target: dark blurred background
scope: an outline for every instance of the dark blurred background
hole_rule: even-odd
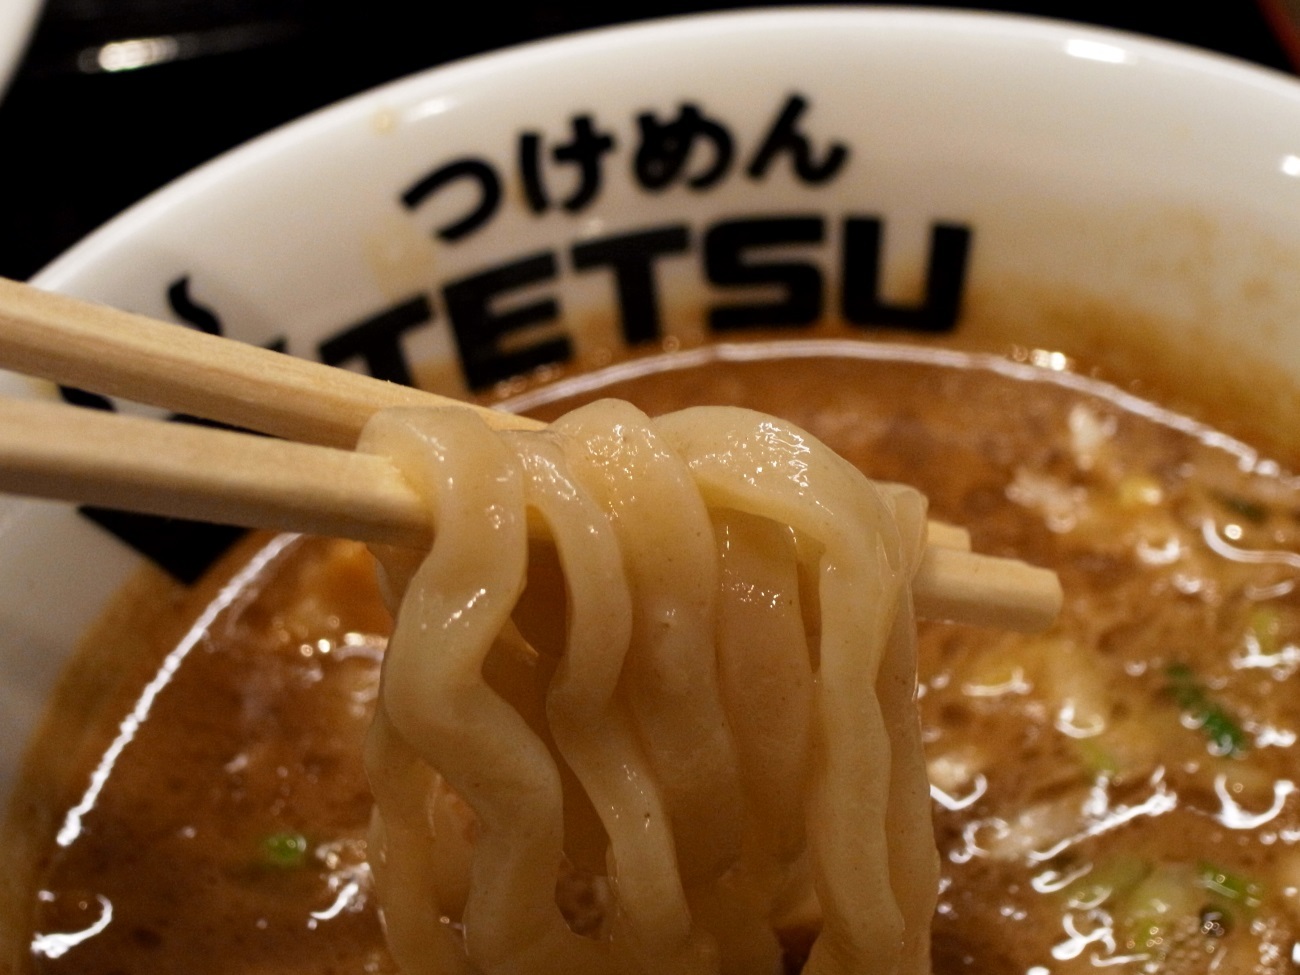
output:
[[[486,0],[454,5],[385,0],[45,0],[36,28],[8,91],[0,95],[0,275],[24,279],[105,220],[174,177],[264,131],[345,96],[442,62],[520,42],[592,27],[688,12],[769,5],[755,2],[701,5],[680,0],[634,0],[596,5],[539,0],[521,5]],[[1297,47],[1290,12],[1300,0],[1202,0],[1195,4],[1135,0],[1121,5],[1087,0],[971,4],[968,6],[1069,19],[1153,35],[1211,49],[1288,72],[1295,70]]]

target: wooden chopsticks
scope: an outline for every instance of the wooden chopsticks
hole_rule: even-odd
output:
[[[131,417],[34,400],[0,401],[0,490],[170,516],[354,538],[362,541],[428,546],[433,530],[415,493],[387,458],[352,451],[364,423],[378,410],[393,406],[453,406],[477,410],[492,428],[538,429],[538,421],[450,399],[0,279],[0,368],[282,437],[274,440],[238,432]],[[915,609],[922,617],[1033,631],[1048,627],[1060,611],[1062,593],[1055,573],[1017,561],[973,554],[963,529],[931,522],[928,551],[914,580]]]
[[[537,421],[444,397],[92,303],[0,278],[0,367],[88,391],[122,398],[291,440],[352,449],[369,417],[383,408],[398,406],[455,405],[477,410],[494,429],[536,429],[544,425]]]
[[[45,401],[0,398],[0,491],[160,515],[251,527],[265,527],[389,544],[429,545],[433,535],[418,497],[386,457],[183,423],[169,423]]]

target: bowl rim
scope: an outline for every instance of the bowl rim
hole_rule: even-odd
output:
[[[153,191],[108,220],[36,272],[30,280],[40,287],[77,293],[77,280],[120,242],[135,235],[150,220],[189,199],[206,195],[213,185],[239,179],[294,145],[348,124],[384,106],[431,87],[457,88],[487,77],[526,71],[537,65],[577,57],[619,46],[642,48],[690,38],[715,37],[734,45],[759,32],[786,32],[793,26],[834,32],[842,27],[868,27],[918,36],[963,36],[984,44],[1032,43],[1066,46],[1081,41],[1104,45],[1160,69],[1176,71],[1208,81],[1251,88],[1300,104],[1300,78],[1232,56],[1165,39],[1063,19],[994,11],[893,6],[854,7],[807,5],[688,13],[587,29],[525,42],[432,66],[380,84],[291,119],[226,150]]]

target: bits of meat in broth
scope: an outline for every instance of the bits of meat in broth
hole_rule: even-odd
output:
[[[875,478],[913,483],[930,497],[933,516],[970,527],[977,549],[1051,566],[1068,594],[1062,620],[1048,634],[1025,636],[933,623],[921,627],[919,693],[942,866],[941,897],[933,932],[936,973],[1071,973],[1101,967],[1120,972],[1291,972],[1300,928],[1300,806],[1295,737],[1300,711],[1292,677],[1300,663],[1300,499],[1287,475],[1223,438],[1074,377],[926,361],[919,352],[891,362],[862,345],[857,354],[713,363],[644,373],[538,408],[548,418],[596,396],[626,397],[653,415],[697,402],[738,404],[784,416],[812,431]],[[365,550],[349,542],[289,542],[231,596],[178,666],[174,649],[149,689],[148,717],[109,763],[129,699],[98,733],[98,752],[69,773],[79,795],[96,765],[113,769],[83,808],[59,811],[33,900],[30,962],[36,972],[390,971],[364,857],[369,800],[359,757],[387,627]],[[598,903],[565,904],[576,931],[598,930]],[[790,972],[808,932],[790,931]]]

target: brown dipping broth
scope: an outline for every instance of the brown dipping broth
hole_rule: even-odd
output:
[[[1213,972],[1290,972],[1300,954],[1300,797],[1294,796],[1300,698],[1289,690],[1300,662],[1300,507],[1294,482],[1239,444],[1077,376],[982,358],[860,344],[747,346],[734,361],[643,359],[626,375],[541,390],[533,411],[547,419],[601,395],[629,399],[652,415],[696,403],[733,403],[777,414],[807,428],[874,478],[910,482],[930,496],[932,516],[970,527],[976,549],[1053,567],[1068,596],[1061,623],[1048,634],[1026,637],[929,622],[921,625],[920,699],[943,876],[934,936],[935,973]],[[56,709],[35,754],[58,752],[61,762],[30,761],[20,812],[45,843],[26,939],[35,972],[391,972],[364,857],[370,802],[360,756],[388,625],[365,549],[349,542],[252,539],[193,594],[157,582],[113,619],[87,642],[100,676],[75,666],[67,679],[92,682],[99,724],[90,730],[65,726],[85,708]],[[789,932],[791,971],[807,933]],[[148,636],[121,627],[150,616]]]

